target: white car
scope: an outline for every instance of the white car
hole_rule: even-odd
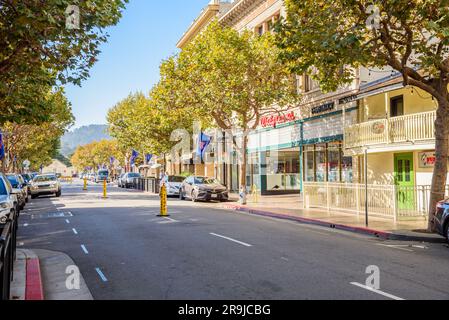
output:
[[[179,194],[182,183],[185,179],[184,177],[180,176],[166,176],[162,179],[161,184],[161,186],[164,185],[166,186],[167,194],[167,196],[179,196]]]
[[[122,186],[126,187],[124,188],[129,188],[134,185],[134,182],[141,177],[140,173],[134,173],[130,172],[132,173],[127,173],[123,176],[121,180],[122,182]]]
[[[13,193],[13,189],[5,175],[2,173],[0,173],[0,224],[5,224],[10,216],[10,215],[15,213],[18,209],[17,196]]]
[[[52,174],[46,174],[42,175],[39,175],[34,178],[31,184],[31,197],[34,199],[42,195],[50,195],[54,194],[57,198],[61,196],[61,186],[58,179],[57,179],[56,175]]]

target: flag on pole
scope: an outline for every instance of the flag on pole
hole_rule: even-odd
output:
[[[3,139],[3,134],[0,129],[0,160],[2,160],[5,156],[5,151]]]
[[[111,156],[110,159],[110,165],[113,166],[115,161],[115,157]]]
[[[151,154],[146,154],[145,158],[146,160],[146,162],[148,165],[153,157],[153,155]]]
[[[135,162],[137,158],[139,155],[139,154],[136,150],[132,150],[132,153],[130,161],[131,166],[134,166],[135,164]]]
[[[197,154],[199,154],[201,158],[201,161],[203,161],[203,159],[205,152],[207,148],[210,144],[212,140],[212,137],[207,135],[202,132],[201,132],[199,136],[197,150]]]

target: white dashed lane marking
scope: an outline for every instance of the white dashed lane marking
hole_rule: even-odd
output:
[[[393,300],[406,300],[402,298],[396,296],[370,287],[359,283],[353,282],[350,284],[369,291],[383,296]]]
[[[252,247],[252,245],[235,239],[221,235],[214,233],[210,233],[210,235],[224,239],[228,240],[235,243],[248,247]]]

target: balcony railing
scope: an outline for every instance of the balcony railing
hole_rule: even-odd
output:
[[[432,140],[435,138],[435,129],[434,125],[436,117],[436,111],[420,113],[402,116],[386,119],[375,120],[358,124],[345,128],[345,148],[348,149],[367,146],[382,145],[386,145],[396,143],[415,142],[419,141]]]

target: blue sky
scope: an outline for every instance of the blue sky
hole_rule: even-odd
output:
[[[90,70],[90,78],[82,84],[82,87],[72,86],[66,87],[66,94],[71,103],[76,120],[74,128],[90,124],[105,124],[107,111],[131,92],[140,91],[147,93],[159,78],[158,69],[161,61],[177,51],[176,43],[200,12],[210,0],[130,0],[118,25],[109,29],[110,38],[108,42],[102,46],[98,63]]]

